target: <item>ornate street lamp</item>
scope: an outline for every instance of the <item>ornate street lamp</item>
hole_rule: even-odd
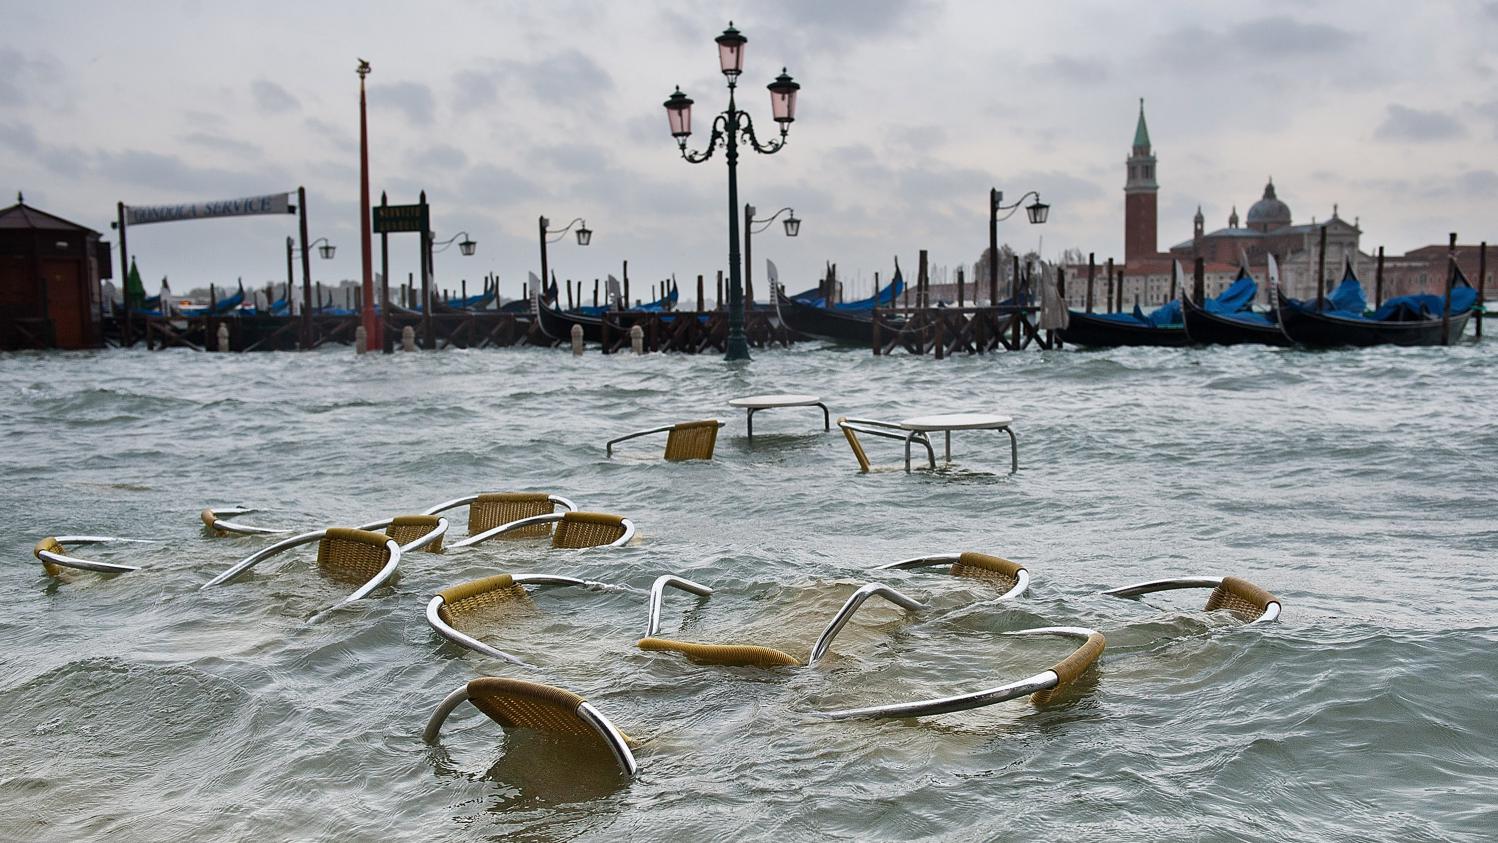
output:
[[[748,40],[730,22],[729,27],[715,39],[719,49],[720,67],[727,81],[729,99],[727,108],[714,119],[712,133],[706,149],[700,152],[687,151],[687,140],[691,133],[691,108],[694,102],[677,88],[665,102],[671,134],[677,141],[682,157],[690,163],[701,163],[710,159],[720,144],[724,147],[728,170],[730,300],[729,305],[729,331],[726,348],[725,360],[750,360],[748,344],[744,331],[744,289],[739,261],[738,198],[736,171],[740,133],[754,150],[762,154],[775,154],[785,145],[790,123],[794,121],[797,95],[800,85],[784,70],[769,86],[774,121],[780,124],[780,137],[765,144],[758,142],[750,115],[736,107],[735,93],[738,78],[742,71],[744,47]]]
[[[1027,198],[1034,197],[1034,202],[1025,208],[1030,224],[1043,224],[1047,221],[1050,206],[1042,202],[1037,191],[1029,191],[1013,204],[1004,206],[1002,190],[990,189],[990,209],[989,232],[990,248],[989,273],[991,306],[998,307],[998,279],[997,222],[1010,218]],[[1000,212],[1007,212],[1000,218]],[[1014,284],[1018,285],[1017,277]]]
[[[795,217],[794,211],[790,207],[782,208],[766,219],[755,219],[756,208],[746,203],[744,210],[744,280],[748,301],[753,302],[752,269],[752,235],[764,231],[782,214],[789,214],[782,222],[787,237],[797,237],[802,220]],[[775,292],[772,288],[771,292],[772,300]]]
[[[539,236],[541,263],[541,283],[544,290],[548,277],[548,244],[562,239],[575,224],[579,226],[575,231],[576,240],[579,246],[586,246],[590,244],[593,231],[587,228],[586,223],[580,218],[575,219],[562,228],[553,230],[549,229],[549,219],[543,215],[539,217]]]

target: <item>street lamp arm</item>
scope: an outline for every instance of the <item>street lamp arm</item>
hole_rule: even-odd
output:
[[[1038,191],[1032,190],[1022,196],[1012,204],[1006,205],[999,201],[994,203],[994,212],[1008,211],[1002,216],[997,217],[997,221],[1002,221],[1012,217],[1015,212],[1024,205],[1025,200],[1033,197],[1038,202],[1040,198]]]
[[[547,243],[558,242],[571,230],[573,226],[584,222],[582,218],[576,218],[560,229],[546,229],[545,234],[549,236],[554,234],[556,237],[547,239]]]
[[[431,249],[433,253],[438,253],[448,248],[461,237],[466,239],[470,236],[468,232],[464,231],[460,232],[443,241],[437,242],[435,241],[431,243]]]
[[[786,144],[788,131],[786,125],[782,124],[779,138],[767,144],[761,144],[758,140],[754,130],[751,114],[739,110],[738,115],[741,122],[741,130],[751,146],[758,152],[767,155],[776,153]]]
[[[682,138],[679,143],[682,157],[690,163],[700,163],[710,160],[721,142],[724,140],[727,124],[728,116],[726,112],[715,117],[711,135],[706,149],[700,152],[687,150],[686,139]]]
[[[768,218],[761,219],[757,218],[749,221],[751,225],[760,227],[752,229],[752,233],[760,233],[767,229],[771,223],[775,221],[782,214],[789,212],[794,213],[790,207],[785,207],[776,212]]]

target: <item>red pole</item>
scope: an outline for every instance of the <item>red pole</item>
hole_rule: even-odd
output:
[[[368,63],[361,60],[357,73],[360,79],[360,187],[361,215],[360,219],[362,270],[362,297],[361,320],[366,332],[366,351],[375,351],[381,348],[381,334],[374,307],[371,220],[371,203],[370,199],[365,79],[370,70]]]

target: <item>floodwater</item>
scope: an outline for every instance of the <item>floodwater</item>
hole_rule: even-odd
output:
[[[1027,352],[937,360],[802,345],[732,368],[713,356],[584,356],[534,349],[355,357],[349,350],[251,355],[129,351],[0,355],[0,517],[7,563],[0,572],[0,839],[817,839],[1486,840],[1498,829],[1498,694],[1494,375],[1498,343],[1314,353],[1260,348]],[[203,583],[268,540],[206,535],[196,516],[208,504],[260,507],[240,521],[305,529],[356,524],[482,490],[545,490],[637,521],[640,539],[624,550],[563,551],[520,540],[404,559],[400,581],[313,625],[303,619],[342,594],[300,550],[206,592]],[[574,746],[524,733],[509,735],[466,704],[433,749],[420,739],[428,715],[448,691],[483,674],[531,679],[578,692],[639,741],[639,776],[628,781]],[[1002,434],[957,433],[951,466],[907,476],[897,442],[867,442],[877,470],[862,475],[838,429],[824,433],[816,409],[762,412],[751,445],[729,397],[766,392],[817,392],[837,414],[893,419],[946,410],[997,410],[1014,416],[1022,468],[1010,476]],[[928,604],[914,615],[871,600],[815,668],[718,668],[634,648],[647,620],[644,588],[668,571],[715,587],[712,598],[669,593],[663,633],[693,640],[766,644],[804,656],[835,608],[860,584],[877,578]],[[816,712],[984,688],[1039,672],[1072,650],[1067,640],[998,634],[1051,623],[1096,627],[1109,642],[1097,667],[1057,703],[1040,710],[1025,699],[921,720],[827,722]],[[629,587],[609,592],[545,589],[486,635],[533,666],[517,668],[443,642],[424,623],[424,604],[440,588],[496,572],[570,574]],[[1251,627],[1202,608],[1205,590],[1119,601],[1098,591],[1157,576],[1245,576],[1284,601],[1282,622]],[[1001,605],[988,584],[927,572],[875,572],[877,564],[967,549],[1023,561],[1035,577],[1029,595]],[[30,552],[36,539],[70,532],[158,540],[80,553],[144,566],[138,573],[48,578]],[[604,440],[630,430],[710,415],[727,421],[712,463],[663,463],[660,440],[631,442],[605,460]]]

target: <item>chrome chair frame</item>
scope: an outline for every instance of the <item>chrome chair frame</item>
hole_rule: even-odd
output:
[[[483,642],[452,627],[441,618],[439,610],[446,602],[440,594],[433,597],[426,607],[426,621],[441,636],[451,642],[483,654],[498,658],[515,665],[530,668],[534,666],[511,654]],[[611,591],[619,588],[606,583],[563,576],[537,575],[511,575],[514,585],[553,586],[575,586],[597,591]]]
[[[924,604],[882,583],[870,582],[860,587],[848,598],[829,623],[813,645],[805,666],[812,666],[827,653],[834,639],[868,598],[878,596],[908,611],[916,611],[926,608]],[[662,575],[653,582],[650,591],[646,637],[654,637],[659,631],[665,589],[669,586],[701,596],[710,596],[713,592],[712,588],[675,575]]]
[[[141,570],[140,566],[85,559],[42,548],[45,538],[33,550],[34,556],[42,562],[64,567],[101,573],[125,573]],[[49,537],[59,545],[82,545],[114,542],[151,543],[151,540],[128,539],[104,536],[71,535]]]
[[[896,703],[817,713],[822,717],[835,720],[859,718],[913,718],[962,711],[990,705],[1054,688],[1060,683],[1060,677],[1052,668],[1010,683],[964,694],[900,703]],[[1099,634],[1096,630],[1082,627],[1052,626],[1002,633],[1009,636],[1054,635],[1087,639]]]
[[[946,564],[955,564],[960,561],[961,553],[945,553],[912,558],[886,564],[879,566],[878,570],[909,570]],[[1027,569],[1022,566],[1016,574],[1016,584],[1009,590],[997,598],[1000,601],[1007,601],[1023,595],[1028,588],[1030,577]]]
[[[1218,588],[1225,577],[1183,577],[1147,581],[1104,591],[1103,594],[1123,598],[1136,598],[1146,594],[1170,590],[1206,588]],[[1279,600],[1271,600],[1261,616],[1245,625],[1274,622],[1278,620],[1282,608]]]
[[[649,429],[632,432],[610,440],[606,444],[606,456],[611,458],[614,445],[629,440],[659,433],[670,433],[678,424],[669,424]],[[716,426],[719,430],[726,424],[721,421],[716,421]]]
[[[437,527],[413,541],[401,546],[400,549],[403,554],[410,553],[421,549],[443,537],[451,525],[446,517],[439,517]],[[395,517],[389,517],[362,525],[356,529],[372,531],[380,531],[387,527],[393,522]],[[421,513],[425,516],[433,513]]]
[[[577,715],[596,731],[610,751],[621,770],[626,776],[633,777],[637,770],[637,763],[623,733],[605,716],[589,703],[585,701],[580,703],[576,711]],[[423,741],[429,744],[435,743],[440,735],[441,726],[456,707],[470,698],[466,683],[448,694],[435,710],[423,732]]]
[[[219,515],[241,515],[256,512],[253,508],[237,506],[222,509],[206,508],[200,513],[200,518],[209,529],[242,535],[272,535],[292,532],[291,528],[269,528],[243,524],[219,518]]]
[[[532,516],[503,524],[449,545],[452,550],[474,545],[509,531],[532,525],[561,521],[566,513],[554,513]],[[622,537],[604,546],[617,547],[627,544],[636,534],[636,527],[630,518],[621,518],[621,525],[625,528]]]
[[[404,546],[400,545],[393,539],[387,539],[386,547],[391,557],[376,575],[338,603],[317,612],[308,619],[308,623],[315,622],[333,611],[365,597],[376,588],[388,581],[396,572],[403,553],[421,548],[441,537],[447,531],[448,523],[445,518],[439,518],[437,527],[418,539]],[[232,581],[265,559],[297,546],[321,540],[329,531],[325,528],[284,539],[260,550],[241,560],[202,586],[201,590]]]
[[[928,464],[931,471],[936,468],[934,449],[927,434],[920,431],[910,431],[894,423],[871,419],[845,417],[838,420],[839,427],[850,429],[855,432],[904,442],[906,467],[908,472],[910,460],[910,444],[914,442],[923,445],[928,452]]]

